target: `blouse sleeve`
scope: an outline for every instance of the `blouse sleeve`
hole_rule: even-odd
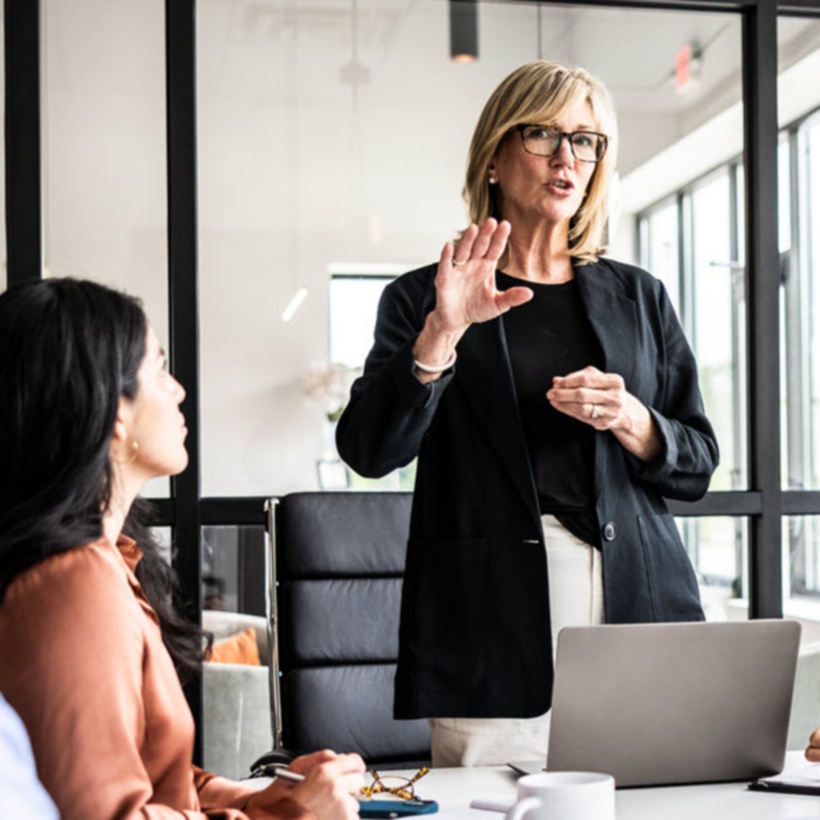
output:
[[[1,678],[5,693],[27,726],[40,778],[65,818],[143,818],[153,820],[213,818],[240,820],[248,816],[237,808],[213,806],[211,810],[179,809],[152,802],[154,791],[139,750],[146,731],[142,691],[143,615],[124,577],[114,562],[103,559],[92,549],[80,548],[50,559],[19,578],[5,596],[0,637],[7,657],[14,658],[11,675],[6,668]],[[188,761],[181,784],[196,804],[195,779]]]
[[[230,808],[246,811],[249,798],[260,790],[257,786],[233,781],[212,774],[193,766],[195,785],[203,811],[210,817],[238,818],[247,816],[239,811],[230,813]],[[287,796],[276,798],[263,812],[265,818],[274,817],[284,820],[316,820],[315,815]],[[225,813],[224,807],[229,807],[229,813]],[[253,819],[254,813],[252,809],[249,816]]]
[[[431,423],[443,393],[454,376],[455,367],[445,372],[440,379],[424,385],[414,376],[413,346],[428,313],[433,306],[434,291],[426,286],[419,273],[406,274],[386,288],[380,301],[374,334],[374,344],[366,360],[363,375],[353,384],[350,400],[337,426],[337,444],[341,458],[362,476],[377,478],[407,464],[417,456],[422,439]]]

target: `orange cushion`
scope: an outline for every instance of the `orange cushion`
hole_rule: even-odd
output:
[[[255,628],[249,627],[242,632],[229,638],[214,642],[208,661],[216,663],[229,663],[261,666],[261,661],[259,656]]]

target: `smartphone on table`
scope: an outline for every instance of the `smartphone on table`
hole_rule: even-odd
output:
[[[408,800],[384,799],[365,799],[360,801],[360,817],[365,818],[397,818],[411,815],[435,813],[439,808],[438,803],[433,800],[414,799]]]

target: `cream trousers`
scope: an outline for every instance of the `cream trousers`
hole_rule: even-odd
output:
[[[482,718],[429,718],[432,734],[432,764],[437,767],[502,765],[509,761],[546,759],[550,716],[548,712],[536,718],[490,719]],[[549,588],[553,652],[556,645],[558,632],[565,626],[603,624],[604,615],[601,552],[574,537],[552,515],[544,515],[542,521],[549,571]]]

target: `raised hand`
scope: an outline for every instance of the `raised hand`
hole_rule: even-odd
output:
[[[514,287],[502,292],[496,289],[495,271],[510,234],[510,223],[489,218],[481,227],[471,225],[456,244],[449,242],[443,248],[435,280],[436,294],[436,305],[429,315],[414,347],[414,355],[417,361],[432,366],[440,366],[452,359],[458,341],[470,325],[494,319],[516,306],[523,304],[532,298],[532,290],[526,287]],[[440,378],[438,373],[417,372],[417,377],[425,383]]]
[[[525,287],[515,287],[503,292],[496,289],[495,274],[498,261],[504,250],[510,233],[510,223],[490,218],[480,227],[471,224],[457,244],[448,242],[443,248],[436,277],[436,292],[437,300],[435,312],[441,329],[446,332],[464,332],[469,325],[490,320],[504,313],[512,307],[525,303],[532,298],[532,291]]]

